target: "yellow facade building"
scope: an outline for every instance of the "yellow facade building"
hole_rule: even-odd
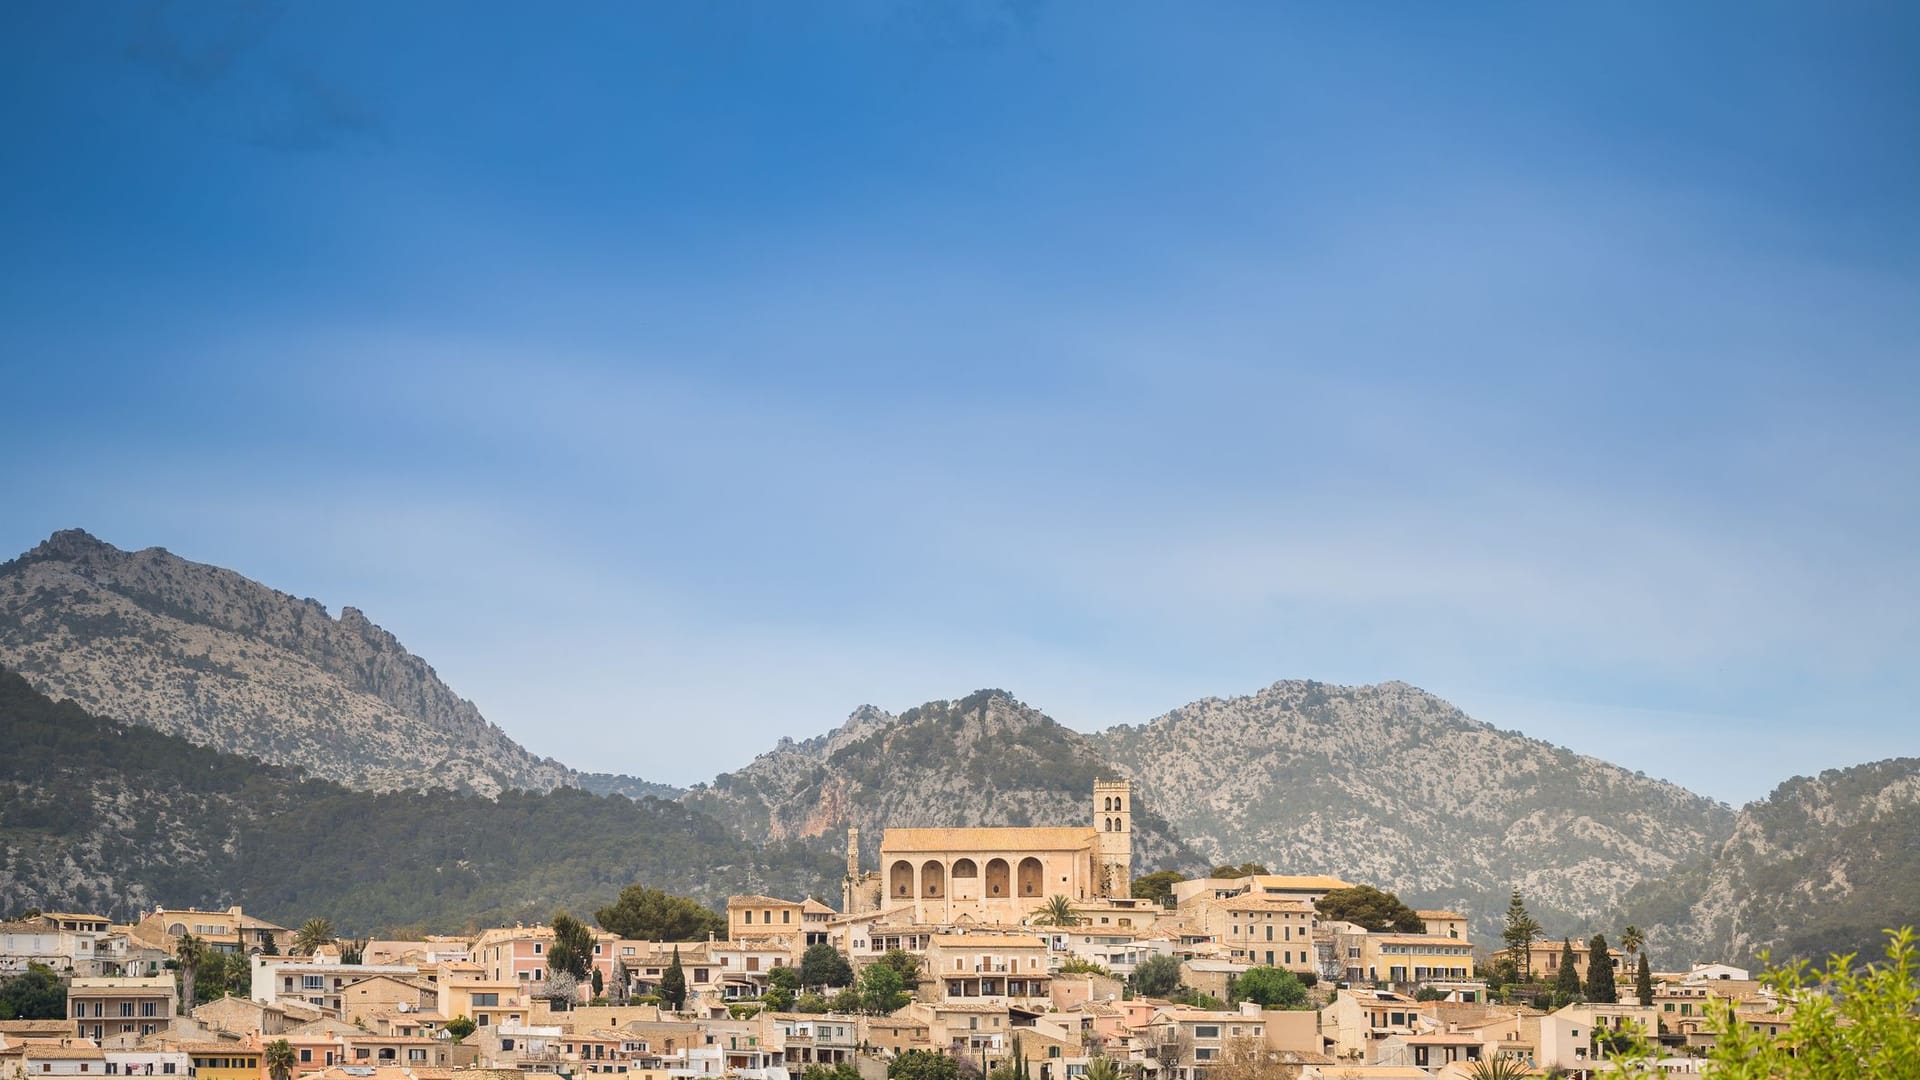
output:
[[[848,914],[883,909],[911,922],[934,925],[979,924],[1016,925],[1055,895],[1077,901],[1131,895],[1131,789],[1127,781],[1098,781],[1093,792],[1091,827],[888,828],[883,834],[878,874],[864,872],[858,867],[857,834],[850,832],[846,900]]]

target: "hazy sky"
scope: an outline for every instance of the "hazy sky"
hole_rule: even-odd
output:
[[[895,709],[999,685],[1075,727],[1094,728],[1289,677],[1417,683],[1481,716],[1738,802],[1791,775],[1920,749],[1920,8],[1908,3],[1268,4],[1005,3],[76,4],[0,4],[0,364],[0,549],[12,554],[66,526],[231,567],[292,593],[365,609],[524,744],[573,764],[686,783],[741,764],[780,735],[817,734],[865,701]]]

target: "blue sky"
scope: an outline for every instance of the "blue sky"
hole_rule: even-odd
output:
[[[573,764],[686,783],[738,765],[779,736],[816,734],[865,701],[894,709],[997,685],[1087,730],[1288,677],[1417,683],[1485,718],[1740,802],[1792,774],[1920,750],[1920,15],[1902,4],[782,4],[10,4],[0,9],[0,114],[5,126],[0,356],[10,400],[0,432],[0,549],[21,551],[63,526],[232,567],[290,592],[367,610],[521,742]]]

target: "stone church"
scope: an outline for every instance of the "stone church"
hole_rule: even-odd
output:
[[[842,911],[852,914],[883,910],[920,925],[1015,924],[1059,894],[1074,900],[1131,896],[1131,790],[1128,781],[1096,781],[1092,799],[1091,827],[887,828],[882,835],[879,871],[864,871],[859,867],[857,830],[850,830]]]

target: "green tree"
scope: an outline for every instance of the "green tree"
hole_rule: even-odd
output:
[[[594,917],[600,927],[623,938],[654,941],[681,942],[706,940],[710,935],[717,938],[726,936],[726,923],[724,917],[690,899],[636,883],[623,889],[614,904],[596,911]]]
[[[846,987],[853,982],[852,968],[846,957],[829,943],[821,942],[808,947],[802,955],[800,970],[800,980],[803,985],[809,986]]]
[[[835,1065],[817,1064],[808,1065],[801,1074],[801,1080],[861,1080],[857,1067],[850,1063],[843,1062]]]
[[[1033,917],[1032,922],[1037,925],[1046,925],[1063,927],[1076,925],[1081,921],[1073,908],[1071,898],[1057,894],[1048,899],[1041,909]]]
[[[1163,998],[1173,993],[1179,987],[1181,975],[1180,961],[1169,955],[1155,955],[1137,964],[1131,979],[1135,992],[1141,996]]]
[[[959,1067],[952,1057],[929,1050],[908,1050],[897,1056],[888,1066],[888,1080],[959,1080]]]
[[[1513,891],[1505,917],[1505,925],[1502,936],[1508,956],[1512,961],[1516,971],[1522,974],[1528,982],[1532,980],[1531,945],[1542,937],[1542,926],[1529,914],[1520,892],[1516,887]]]
[[[29,963],[27,970],[0,982],[0,1020],[29,1019],[51,1020],[65,1018],[67,1005],[66,987],[51,967],[39,963]]]
[[[1280,968],[1263,966],[1250,968],[1233,981],[1232,993],[1238,1000],[1256,1002],[1264,1008],[1293,1008],[1305,1005],[1307,1000],[1306,988],[1293,972]]]
[[[1562,1006],[1578,1001],[1581,995],[1581,982],[1579,977],[1576,953],[1569,938],[1563,940],[1563,948],[1555,981],[1554,992],[1557,1005]]]
[[[442,1026],[455,1044],[461,1043],[478,1029],[475,1021],[464,1015],[457,1015]]]
[[[1079,974],[1093,974],[1108,977],[1113,977],[1111,971],[1103,965],[1079,956],[1070,956],[1060,964],[1057,970],[1058,974],[1070,975]]]
[[[308,918],[296,931],[292,949],[296,955],[312,955],[320,946],[332,943],[336,940],[336,932],[331,920],[323,917]]]
[[[1623,930],[1620,941],[1623,957],[1631,957],[1642,950],[1646,940],[1644,932],[1637,925],[1629,924]]]
[[[1216,866],[1211,872],[1210,876],[1216,878],[1239,878],[1260,875],[1265,875],[1270,872],[1266,866],[1252,862],[1246,862],[1237,866],[1229,865]]]
[[[677,1011],[684,1008],[687,997],[687,984],[679,949],[676,945],[660,983],[660,994],[662,1001],[669,1009]]]
[[[865,1003],[863,997],[858,989],[850,986],[838,991],[829,1001],[829,1011],[844,1014],[854,1014],[862,1011]]]
[[[340,949],[341,963],[346,964],[358,965],[363,963],[366,950],[370,942],[368,938],[344,939],[339,942]]]
[[[1792,1003],[1791,1011],[1778,1014],[1787,1029],[1777,1036],[1737,1014],[1729,1000],[1708,999],[1706,1028],[1715,1042],[1706,1052],[1706,1062],[1716,1080],[1920,1080],[1920,958],[1916,952],[1914,929],[1910,927],[1888,933],[1885,961],[1856,968],[1854,955],[1835,956],[1817,970],[1803,960],[1764,972],[1761,979],[1779,1001]],[[1615,1064],[1622,1079],[1646,1080],[1664,1075],[1654,1063],[1659,1050],[1646,1032],[1625,1032],[1618,1038]]]
[[[1638,1004],[1646,1008],[1653,1004],[1654,989],[1649,965],[1645,952],[1641,951],[1638,955],[1635,983],[1635,993]]]
[[[799,974],[793,967],[784,965],[773,968],[768,977],[768,989],[763,995],[763,1000],[768,1007],[775,1011],[786,1011],[793,1007],[799,986]]]
[[[602,997],[604,993],[604,978],[601,971],[595,967],[591,972],[590,978],[593,996],[597,999]]]
[[[565,972],[577,980],[587,978],[590,965],[593,940],[592,932],[582,923],[563,909],[555,913],[550,921],[553,939],[547,950],[547,965],[550,972]]]
[[[1598,1003],[1615,1003],[1619,1000],[1612,957],[1604,934],[1595,934],[1589,943],[1588,965],[1585,986],[1586,1001]]]
[[[268,1043],[263,1049],[263,1059],[271,1080],[288,1080],[297,1062],[297,1054],[286,1039],[282,1038]]]
[[[797,996],[794,1003],[793,1011],[804,1014],[817,1014],[826,1012],[828,1007],[828,1001],[823,995],[813,992],[804,992]]]
[[[1132,897],[1150,900],[1164,907],[1175,907],[1174,886],[1186,880],[1185,875],[1175,870],[1161,870],[1136,878],[1131,885]]]
[[[1468,1075],[1471,1080],[1526,1080],[1537,1075],[1533,1069],[1516,1058],[1502,1054],[1484,1059],[1472,1065]]]
[[[1323,920],[1350,922],[1372,932],[1393,932],[1405,934],[1419,934],[1425,932],[1425,923],[1416,912],[1392,893],[1383,891],[1371,885],[1361,885],[1348,888],[1329,891],[1316,904],[1316,909]]]
[[[1107,1056],[1096,1056],[1089,1060],[1085,1074],[1085,1080],[1121,1080],[1121,1071],[1117,1063]]]
[[[903,949],[894,948],[886,951],[877,962],[893,968],[900,976],[903,988],[909,991],[920,984],[923,961],[921,956]]]
[[[174,961],[180,984],[180,1003],[181,1015],[186,1015],[197,1002],[196,984],[201,966],[212,959],[211,951],[194,935],[187,933],[177,939],[174,946]]]
[[[904,992],[904,984],[897,969],[887,964],[875,962],[865,967],[860,974],[860,994],[864,1011],[873,1015],[887,1015],[905,1006],[909,1000],[908,994]]]

